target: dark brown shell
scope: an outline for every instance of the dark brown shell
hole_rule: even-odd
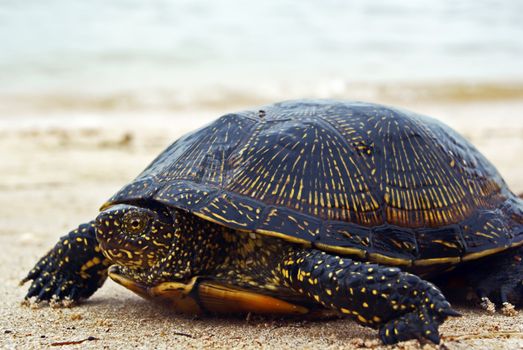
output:
[[[523,242],[523,201],[511,193],[495,168],[465,139],[440,122],[406,111],[374,104],[330,101],[290,101],[267,106],[257,110],[225,115],[209,125],[179,139],[166,150],[135,180],[110,199],[108,204],[146,200],[152,200],[189,211],[201,217],[239,230],[254,231],[340,253],[358,256],[363,259],[401,265],[431,265],[437,263],[455,263],[489,254]]]

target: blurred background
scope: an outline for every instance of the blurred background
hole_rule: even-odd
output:
[[[518,0],[491,1],[421,0],[351,0],[301,1],[163,0],[23,1],[1,0],[0,5],[0,110],[1,114],[94,111],[102,113],[128,111],[152,112],[202,108],[233,108],[287,99],[308,97],[411,101],[440,99],[451,100],[518,98],[523,97],[523,2]]]

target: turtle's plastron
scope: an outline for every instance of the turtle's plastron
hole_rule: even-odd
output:
[[[177,282],[164,282],[152,287],[148,287],[129,279],[118,272],[118,268],[115,266],[109,269],[109,277],[114,281],[132,291],[143,298],[168,305],[174,312],[192,315],[198,315],[210,313],[223,314],[238,314],[249,313],[279,315],[299,315],[309,313],[309,309],[303,306],[296,305],[280,299],[218,283],[204,280],[200,281],[198,277],[194,277],[185,284]]]

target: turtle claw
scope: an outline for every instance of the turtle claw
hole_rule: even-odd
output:
[[[442,322],[439,315],[433,315],[426,309],[416,310],[409,313],[405,314],[398,318],[390,321],[382,326],[379,331],[379,335],[384,344],[394,344],[398,342],[413,339],[426,339],[435,344],[440,344],[440,337],[438,329],[439,326]]]
[[[471,290],[469,300],[479,304],[480,307],[489,313],[495,313],[498,308],[502,313],[513,314],[515,310],[509,311],[511,305],[520,307],[523,306],[523,247],[519,247],[493,256],[484,258],[479,261],[465,265],[461,269],[457,269],[453,274],[464,277],[465,285]]]
[[[392,344],[411,339],[417,339],[421,341],[424,339],[428,340],[435,344],[439,344],[441,339],[439,334],[438,327],[449,317],[458,317],[462,315],[453,309],[450,304],[439,291],[430,285],[426,293],[423,297],[423,302],[419,304],[417,308],[409,312],[402,314],[398,317],[390,320],[381,326],[379,332],[380,337],[385,344]]]
[[[481,297],[480,307],[484,310],[491,314],[494,314],[496,311],[496,306],[489,298],[484,296],[485,297]]]
[[[516,310],[515,306],[509,302],[503,302],[502,305],[501,309],[501,313],[506,316],[517,316],[518,314],[518,310]]]
[[[29,272],[26,277],[22,279],[19,283],[19,286],[22,286],[26,283],[31,280],[36,280],[41,274],[43,270],[44,266],[46,266],[46,260],[50,253],[47,253],[49,254],[40,259],[36,265]]]
[[[21,286],[22,286],[26,283],[31,280],[33,280],[38,276],[38,272],[34,271],[36,270],[35,269],[31,270],[27,276],[20,281],[18,285]]]
[[[419,310],[415,310],[389,322],[381,326],[379,331],[379,335],[384,344],[393,344],[412,339],[417,339],[421,342],[428,340],[435,344],[439,344],[441,340],[438,328],[441,323],[449,316],[456,317],[462,315],[449,307],[449,308],[437,313],[423,307]]]
[[[42,304],[46,302],[56,303],[67,298],[70,298],[74,300],[74,296],[70,294],[71,287],[74,281],[69,280],[65,280],[62,278],[45,271],[42,275],[33,279],[30,287],[25,297],[26,300],[30,300],[36,304]]]
[[[28,281],[32,282],[25,297],[26,301],[30,299],[36,303],[49,302],[57,306],[63,301],[67,301],[63,305],[90,297],[103,283],[107,276],[108,261],[97,249],[97,242],[95,237],[94,228],[91,224],[86,224],[73,231],[66,236],[62,237],[52,250],[39,260],[35,266],[20,283],[22,285]]]
[[[448,309],[444,309],[441,313],[446,316],[453,317],[459,317],[464,316],[461,313],[451,308],[446,308]]]

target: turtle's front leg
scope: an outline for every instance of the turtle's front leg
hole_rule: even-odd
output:
[[[102,254],[96,239],[94,221],[80,226],[65,236],[61,237],[58,243],[41,259],[21,282],[22,284],[32,279],[31,285],[25,298],[34,299],[38,302],[43,301],[76,301],[90,297],[106,280],[109,261]]]
[[[391,344],[401,341],[416,338],[426,338],[435,343],[439,343],[438,326],[449,316],[460,315],[454,311],[441,293],[434,285],[415,276],[395,268],[359,262],[315,250],[303,250],[289,253],[278,267],[282,277],[292,289],[314,300],[327,308],[335,309],[355,319],[361,324],[379,329],[380,337],[384,343]]]

